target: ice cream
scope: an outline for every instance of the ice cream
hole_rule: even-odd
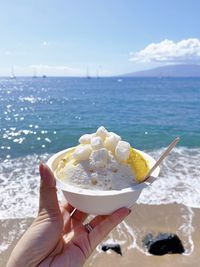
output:
[[[96,133],[85,134],[79,138],[79,145],[73,148],[66,153],[59,162],[55,171],[57,178],[69,184],[83,188],[97,190],[118,190],[132,186],[137,183],[142,182],[149,169],[148,163],[142,155],[138,151],[131,147],[129,143],[122,140],[120,136],[113,132],[109,132],[102,126],[97,129]]]

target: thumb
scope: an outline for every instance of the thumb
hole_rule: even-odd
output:
[[[56,191],[56,184],[54,176],[52,172],[48,166],[46,164],[42,163],[41,162],[39,169],[41,178],[40,189],[39,211],[40,212],[43,210],[51,211],[56,212],[54,211],[59,211],[59,206]]]

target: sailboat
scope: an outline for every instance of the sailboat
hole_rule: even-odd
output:
[[[16,77],[14,73],[14,67],[12,65],[11,75],[8,77],[11,79],[15,79]]]
[[[36,69],[37,68],[34,68],[33,73],[32,79],[33,78],[37,78]]]
[[[86,73],[86,78],[89,79],[91,79],[91,76],[90,78],[88,67]]]

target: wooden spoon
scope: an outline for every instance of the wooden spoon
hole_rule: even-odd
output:
[[[176,145],[179,142],[180,138],[178,137],[176,137],[170,144],[168,147],[161,156],[156,162],[153,166],[149,171],[145,177],[143,181],[143,182],[147,180],[155,169],[159,166],[162,161],[168,156],[171,151]]]

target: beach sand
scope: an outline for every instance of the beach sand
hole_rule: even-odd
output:
[[[93,266],[97,267],[104,266],[125,266],[129,267],[135,266],[156,267],[169,267],[173,266],[178,267],[190,266],[195,267],[199,266],[200,254],[200,209],[189,208],[182,205],[172,204],[174,205],[134,205],[131,213],[127,219],[119,226],[113,230],[109,237],[104,240],[93,253],[85,265],[86,267]],[[13,248],[17,241],[25,230],[32,223],[32,218],[25,219],[18,219],[0,220],[0,267],[4,267]],[[170,254],[162,256],[154,256],[149,254],[145,248],[142,241],[145,236],[150,233],[154,236],[160,233],[172,233],[178,235],[185,249],[185,253],[181,255],[179,254]],[[120,243],[122,251],[122,256],[112,251],[103,252],[101,249],[102,244],[112,243]]]

